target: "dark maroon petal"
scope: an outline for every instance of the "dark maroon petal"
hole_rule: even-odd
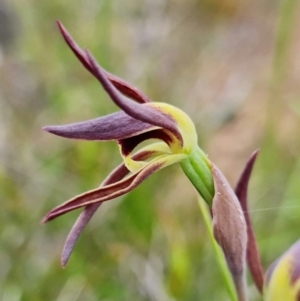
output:
[[[110,81],[122,94],[139,103],[144,103],[151,102],[151,100],[145,95],[136,88],[133,86],[132,86],[123,80],[119,78],[112,74],[105,71],[107,77]]]
[[[151,100],[145,95],[134,87],[129,84],[123,80],[107,72],[106,71],[106,76],[121,93],[135,101],[142,103],[151,102]],[[71,36],[60,22],[58,20],[57,24],[62,35],[65,41],[75,55],[80,61],[86,69],[94,75],[93,69],[87,59],[85,52],[80,49],[80,48],[72,38]]]
[[[117,142],[120,144],[122,155],[126,156],[132,152],[137,145],[146,140],[153,139],[159,139],[165,142],[169,145],[172,141],[172,137],[166,133],[163,129],[156,129],[158,130],[154,130],[147,132],[143,133],[139,135],[120,140]]]
[[[102,202],[107,201],[122,195],[132,190],[138,185],[161,167],[165,163],[161,161],[151,164],[147,165],[145,168],[121,181],[114,184],[109,185],[92,190],[77,196],[63,204],[57,207],[52,210],[46,215],[42,221],[43,224],[55,218],[68,212],[88,205]]]
[[[66,240],[63,251],[61,257],[61,262],[63,267],[65,267],[68,261],[74,247],[81,233],[94,214],[101,204],[102,203],[97,203],[90,205],[86,206],[84,210],[80,215],[73,226]],[[116,168],[104,181],[100,187],[114,183],[124,178],[129,172],[129,171],[124,164],[122,164]]]
[[[241,205],[245,218],[247,226],[247,233],[248,237],[247,246],[247,261],[251,275],[256,286],[261,294],[263,290],[263,284],[264,280],[263,271],[261,263],[258,249],[255,236],[252,225],[248,209],[247,199],[247,195],[248,185],[251,174],[257,155],[259,151],[257,150],[252,153],[246,164],[237,184],[235,191]]]
[[[43,128],[45,130],[53,134],[67,138],[77,139],[92,140],[118,140],[131,137],[132,136],[138,135],[143,132],[148,131],[155,128],[154,126],[135,119],[129,116],[122,111],[105,116],[85,121],[66,125],[56,126],[47,126]]]
[[[171,117],[164,114],[158,110],[145,104],[139,104],[131,101],[122,96],[119,92],[107,78],[104,71],[97,63],[90,53],[86,51],[87,58],[90,64],[93,69],[93,73],[99,81],[104,89],[115,103],[118,106],[123,110],[129,115],[134,118],[153,125],[161,127],[168,130],[183,144],[182,137],[178,129],[175,121]]]
[[[100,207],[101,203],[96,203],[98,204],[94,204],[87,206],[77,219],[72,228],[65,242],[63,250],[61,256],[61,264],[63,268],[65,267],[68,261],[76,243],[80,235],[84,229],[87,224],[90,220],[98,208]]]
[[[80,235],[84,229],[87,224],[90,220],[101,204],[101,202],[95,204],[89,205],[85,207],[83,212],[80,215],[73,226],[66,240],[62,254],[61,259],[62,266],[65,267],[67,263],[77,241]],[[123,163],[114,170],[103,182],[100,187],[114,183],[119,181],[125,177],[129,172],[124,163]],[[158,152],[152,151],[144,151],[134,155],[133,158],[135,160],[144,160],[150,158]]]

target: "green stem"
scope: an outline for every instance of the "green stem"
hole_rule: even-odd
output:
[[[211,206],[214,193],[214,186],[210,167],[209,162],[206,156],[199,147],[193,151],[187,158],[180,163],[183,170],[194,186],[206,202]]]

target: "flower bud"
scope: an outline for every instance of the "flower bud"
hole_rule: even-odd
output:
[[[212,166],[212,175],[214,180],[215,192],[212,206],[213,224],[213,232],[216,240],[222,249],[230,272],[232,276],[235,286],[238,298],[239,301],[247,301],[247,289],[245,276],[246,260],[247,238],[247,232],[245,219],[239,202],[234,192],[221,172],[216,166]]]

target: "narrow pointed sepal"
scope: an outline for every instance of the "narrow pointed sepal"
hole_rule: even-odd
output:
[[[247,301],[247,289],[245,277],[247,238],[246,224],[242,210],[238,200],[235,194],[224,176],[218,168],[213,165],[212,168],[212,174],[214,182],[215,192],[212,204],[213,228],[214,237],[222,249],[229,269],[231,273],[235,286],[238,298],[239,301]]]
[[[134,118],[153,125],[167,129],[179,140],[181,145],[183,145],[183,139],[175,121],[172,118],[172,117],[150,107],[140,105],[150,102],[150,99],[133,87],[125,82],[110,74],[98,65],[96,61],[88,51],[83,51],[76,43],[61,23],[57,22],[60,31],[64,39],[70,48],[86,69],[94,75],[99,81],[111,98],[116,104],[118,106],[128,114]],[[138,103],[136,103],[131,101],[122,96],[124,95],[133,99]]]
[[[97,210],[100,207],[101,203],[97,203],[86,206],[74,224],[65,242],[61,257],[61,263],[64,268],[68,261],[76,243],[80,235],[89,221]],[[114,183],[119,181],[123,179],[130,171],[122,164],[116,168],[103,182],[100,187]]]
[[[168,130],[183,144],[183,139],[179,130],[176,123],[172,117],[146,104],[139,104],[131,101],[123,96],[114,86],[107,78],[105,72],[102,67],[98,64],[92,55],[86,49],[86,56],[95,76],[101,84],[103,88],[108,94],[115,104],[130,116],[134,118],[142,121]]]
[[[258,249],[255,236],[252,225],[248,209],[247,195],[248,187],[249,182],[253,167],[258,154],[259,150],[255,150],[251,155],[246,164],[238,181],[237,185],[235,189],[236,196],[237,196],[242,208],[247,226],[247,234],[248,238],[247,245],[247,262],[251,275],[256,286],[259,292],[262,293],[263,289],[263,271],[261,263]]]
[[[158,128],[152,125],[135,119],[129,116],[122,111],[121,111],[105,116],[81,122],[64,125],[52,126],[47,126],[42,129],[51,133],[62,137],[74,139],[93,140],[99,140],[103,141],[108,140],[116,140],[125,139],[134,136],[136,136],[142,133]]]
[[[74,224],[65,242],[61,257],[61,263],[64,268],[68,261],[76,243],[80,235],[84,229],[87,224],[98,209],[102,203],[97,203],[95,204],[87,205],[81,213]],[[122,180],[126,176],[129,174],[129,170],[126,167],[124,163],[120,165],[111,172],[111,173],[103,182],[100,186],[101,187],[115,183]],[[132,157],[136,160],[145,160],[157,155],[161,155],[160,150],[156,151],[148,147],[146,147]]]
[[[136,173],[125,179],[114,184],[109,185],[92,190],[77,196],[63,204],[55,208],[48,213],[45,217],[42,222],[44,223],[49,221],[53,219],[70,211],[93,204],[100,203],[113,199],[126,193],[130,191],[143,181],[149,176],[156,171],[161,167],[162,163],[158,164],[154,164]]]
[[[80,235],[92,217],[98,209],[100,207],[101,203],[97,203],[85,207],[85,208],[76,221],[73,226],[65,242],[63,250],[61,256],[61,264],[64,269],[71,255],[75,245]]]
[[[107,77],[112,83],[121,93],[135,101],[139,103],[143,103],[152,102],[149,98],[140,91],[128,83],[121,79],[105,71]],[[93,70],[89,63],[85,53],[76,43],[68,32],[58,20],[57,23],[58,27],[65,41],[72,51],[82,64],[88,71],[94,75]]]

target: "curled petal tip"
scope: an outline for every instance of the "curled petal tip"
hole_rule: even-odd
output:
[[[99,204],[95,204],[85,207],[84,211],[81,213],[71,230],[66,240],[61,256],[61,261],[62,267],[65,267],[70,257],[76,243],[81,233],[84,229],[87,224],[90,220],[101,204],[100,202]],[[115,174],[111,174],[121,178],[122,178],[123,174],[119,172],[120,170],[118,167]]]
[[[46,132],[60,136],[64,136],[65,133],[66,135],[66,131],[64,129],[65,126],[46,126],[42,127],[42,130],[46,131]]]
[[[71,40],[70,37],[69,33],[67,31],[63,25],[58,19],[56,22],[56,23],[59,29],[59,30],[64,38],[70,41]]]
[[[43,225],[47,223],[48,221],[47,216],[45,216],[41,221],[40,223]]]
[[[46,126],[42,127],[42,131],[43,130],[51,133],[53,126]]]
[[[62,28],[63,27],[62,23],[58,20],[56,20],[56,23],[59,28]]]
[[[71,254],[72,250],[67,254],[63,253],[66,251],[64,250],[62,255],[61,258],[61,264],[62,268],[65,268],[67,264]]]
[[[257,149],[253,151],[249,159],[249,161],[251,161],[255,160],[260,151],[260,149]]]
[[[258,149],[254,150],[253,153],[253,154],[257,155],[260,151],[259,147]]]
[[[46,126],[42,128],[45,131],[58,136],[66,137],[70,137],[71,135],[70,127],[68,125],[66,126]]]
[[[42,226],[43,225],[50,221],[51,219],[49,216],[49,212],[46,216],[45,215],[41,221]]]

